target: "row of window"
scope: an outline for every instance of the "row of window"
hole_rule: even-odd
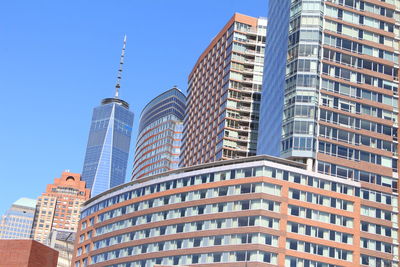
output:
[[[380,219],[390,221],[393,223],[397,223],[398,219],[398,217],[390,211],[377,208],[368,206],[361,205],[361,215],[371,217]]]
[[[249,177],[261,177],[263,176],[292,182],[305,184],[327,190],[338,192],[345,194],[354,195],[355,191],[354,187],[336,182],[333,182],[310,176],[303,175],[293,172],[285,171],[280,169],[264,166],[249,168],[215,172],[216,173],[208,173],[195,176],[186,177],[150,185],[131,190],[109,198],[98,203],[82,211],[81,218],[84,218],[97,211],[115,204],[142,196],[177,188],[209,183],[226,180]]]
[[[140,151],[140,155],[139,155],[135,158],[138,158],[143,154],[150,150],[155,149],[156,149],[165,145],[169,145],[172,146],[173,142],[173,137],[174,133],[172,129],[170,129],[157,136],[153,137],[152,143],[150,143],[146,148],[145,146],[145,150]]]
[[[315,111],[316,107],[313,105],[301,105],[297,104],[294,106],[287,106],[286,104],[283,116],[283,120],[285,120],[295,117],[300,118],[298,117],[305,118],[314,119],[315,115]]]
[[[325,20],[325,29],[329,30],[336,33],[346,35],[353,38],[360,38],[358,39],[374,42],[377,44],[382,44],[391,48],[397,49],[399,48],[398,43],[395,39],[390,37],[378,34],[375,32],[361,29],[344,24],[335,22],[336,21]]]
[[[363,161],[374,164],[380,165],[385,167],[397,169],[397,160],[390,157],[387,157],[375,154],[342,146],[324,142],[320,141],[319,144],[319,152],[337,157],[343,158],[355,161]]]
[[[391,267],[397,267],[399,266],[397,262],[394,262],[390,260],[372,256],[366,255],[361,254],[361,264],[369,266]]]
[[[394,26],[392,23],[388,23],[369,16],[360,15],[357,13],[352,12],[345,10],[339,9],[335,7],[327,5],[325,10],[325,14],[328,16],[341,19],[344,21],[354,24],[364,25],[367,26],[383,30],[389,32],[394,32]]]
[[[363,73],[357,72],[347,69],[344,68],[323,63],[322,69],[322,73],[329,76],[343,79],[354,83],[361,84],[365,84],[380,88],[385,89],[384,83],[389,84],[388,88],[389,88],[393,91],[396,91],[392,88],[396,86],[391,86],[391,81],[384,80],[380,78],[374,77]]]
[[[113,250],[92,256],[93,263],[99,263],[108,260],[146,253],[151,253],[163,251],[167,251],[184,249],[199,248],[223,245],[233,245],[235,246],[243,244],[250,244],[271,245],[276,247],[278,243],[278,237],[264,234],[255,233],[253,234],[245,234],[231,235],[207,237],[201,237],[181,239],[169,241],[162,241],[160,242],[143,244],[135,246],[125,247],[122,249]],[[110,246],[119,243],[106,242]]]
[[[277,254],[268,252],[260,251],[234,251],[230,252],[218,252],[202,254],[196,254],[184,255],[160,258],[156,258],[144,260],[136,261],[131,261],[119,264],[107,265],[107,267],[145,267],[154,266],[155,264],[162,265],[176,265],[199,264],[241,262],[261,262],[273,264],[277,264]],[[83,262],[82,267],[86,267],[88,261],[84,259]],[[74,267],[81,267],[80,262],[76,262]]]
[[[294,257],[287,257],[289,256],[285,257],[285,266],[290,267],[344,267],[342,266],[324,263],[307,259],[305,259]]]
[[[251,243],[264,244],[276,247],[278,246],[278,237],[272,235],[260,233],[251,233],[249,234],[228,235],[224,236],[213,236],[203,237],[204,241],[198,241],[199,238],[193,239],[177,239],[168,242],[171,243],[167,246],[171,249],[175,249],[190,248],[187,246],[193,246],[197,247],[200,245],[194,245],[199,242],[203,244],[202,246],[234,245],[239,244]],[[134,238],[136,237],[136,232],[132,232],[123,234],[111,237],[97,241],[93,243],[93,250],[95,250],[114,245],[128,242],[138,240]],[[151,237],[151,234],[146,230],[145,236]]]
[[[173,122],[166,124],[171,127],[158,131],[155,133],[152,131],[150,132],[151,136],[146,138],[143,142],[139,143],[138,141],[137,146],[137,153],[135,153],[135,157],[137,158],[141,158],[144,153],[148,152],[149,148],[147,147],[159,139],[163,138],[172,137],[173,137],[175,132],[174,131],[175,124],[176,123]],[[154,130],[157,129],[156,127]]]
[[[287,231],[303,235],[305,235],[333,241],[352,245],[353,243],[353,235],[351,234],[336,231],[323,228],[314,226],[307,225],[291,222],[289,221],[287,225]]]
[[[295,189],[290,189],[289,192],[289,197],[293,199],[304,201],[311,203],[333,208],[340,209],[353,212],[353,206],[354,208],[353,202],[331,197],[318,194],[299,190]]]
[[[345,216],[333,214],[326,212],[321,211],[302,207],[291,205],[289,205],[289,214],[295,216],[297,216],[303,218],[312,219],[312,220],[321,222],[326,223],[333,224],[346,227],[351,228],[354,226],[354,222],[353,218],[350,218]]]
[[[353,98],[369,100],[373,101],[387,105],[397,108],[398,104],[397,98],[387,95],[381,93],[377,93],[372,91],[352,86],[338,82],[333,81],[325,79],[322,79],[321,89],[323,89],[343,95],[349,96]],[[392,88],[389,85],[388,88]]]
[[[350,66],[354,68],[366,69],[377,72],[387,75],[391,76],[395,79],[398,75],[398,69],[388,65],[386,65],[369,60],[359,58],[359,57],[352,56],[339,52],[325,48],[323,51],[323,58],[338,63]]]
[[[312,135],[314,134],[314,130],[316,125],[314,120],[306,121],[300,120],[296,120],[294,121],[290,121],[284,124],[282,128],[282,137],[285,137],[290,136],[294,134],[305,134]]]
[[[332,96],[323,94],[321,96],[320,103],[325,106],[356,114],[366,115],[375,117],[383,119],[397,123],[397,119],[398,113],[394,112],[373,106],[359,103]]]
[[[391,237],[397,240],[397,231],[393,229],[390,227],[385,226],[367,222],[362,221],[361,224],[361,231],[378,235],[386,236],[387,237]]]
[[[198,231],[198,229],[203,230],[212,230],[221,229],[242,227],[247,226],[261,226],[270,228],[275,229],[279,229],[279,219],[272,218],[264,216],[252,216],[250,217],[242,217],[228,218],[216,220],[211,220],[201,221],[201,223],[195,222],[190,222],[183,224],[175,224],[157,228],[138,231],[134,232],[136,233],[135,240],[155,236],[159,236],[164,233],[166,235]],[[123,229],[129,228],[137,225],[133,219],[128,219],[104,226],[96,229],[97,236]],[[147,224],[144,221],[143,224]]]
[[[320,113],[320,120],[346,127],[359,130],[361,129],[382,134],[390,136],[397,137],[397,129],[389,126],[362,119],[356,118],[335,112],[326,110],[321,108]]]
[[[356,181],[361,181],[379,185],[392,188],[393,192],[397,192],[397,179],[391,177],[379,175],[375,173],[368,172],[342,166],[327,162],[319,161],[318,164],[318,172],[342,178],[349,179]],[[362,190],[361,197],[367,200],[382,203],[397,203],[397,200],[393,196],[372,191],[368,190]],[[365,198],[365,196],[370,194],[371,192],[371,196],[376,196],[376,198]]]
[[[361,247],[364,248],[381,252],[388,253],[392,253],[396,256],[398,256],[398,246],[388,243],[380,241],[368,239],[366,238],[361,238]]]
[[[232,212],[237,211],[261,209],[268,210],[275,212],[279,212],[280,208],[280,203],[268,200],[262,199],[255,200],[247,200],[232,202],[194,206],[161,212],[155,213],[134,217],[121,221],[103,226],[96,229],[96,234],[98,235],[106,233],[110,231],[110,229],[123,227],[122,228],[129,227],[161,221],[171,219],[184,218],[190,216],[194,216],[206,214],[211,214],[221,212]],[[120,216],[118,214],[112,218]]]
[[[376,148],[395,153],[397,153],[397,147],[395,143],[388,141],[372,137],[366,135],[358,134],[351,132],[331,127],[323,125],[319,125],[319,132],[320,136],[354,145],[362,145],[374,148]]]
[[[364,1],[356,0],[331,0],[333,3],[346,6],[353,8],[357,10],[366,11],[371,13],[375,13],[375,15],[380,15],[385,16],[389,18],[393,18],[395,13],[393,9],[383,7],[383,6],[378,5]],[[381,0],[381,2],[384,2],[389,4],[394,5],[396,0]]]
[[[353,257],[352,252],[350,251],[338,248],[313,243],[301,241],[293,239],[287,239],[286,242],[286,248],[289,249],[316,255],[338,259],[348,261],[352,261]]]
[[[145,125],[147,125],[161,117],[163,117],[172,114],[176,115],[181,120],[183,120],[185,112],[185,103],[180,100],[176,98],[169,98],[160,102],[147,113],[142,113],[143,117],[141,117],[140,126],[138,128],[143,129]]]
[[[230,196],[251,193],[263,193],[280,196],[281,186],[265,183],[253,183],[251,184],[245,184],[230,186],[219,187],[215,188],[198,190],[171,195],[166,196],[135,203],[102,213],[98,215],[97,223],[126,214],[148,209],[151,208],[163,206],[171,204],[184,203],[188,201],[193,201],[203,199],[208,199],[223,196]],[[220,203],[215,205],[228,205],[228,203]],[[263,203],[269,203],[269,200],[264,200]],[[231,209],[234,206],[230,205]]]
[[[312,137],[291,137],[284,139],[281,143],[282,147],[282,151],[286,151],[290,149],[306,151],[315,151],[315,145],[316,139]]]

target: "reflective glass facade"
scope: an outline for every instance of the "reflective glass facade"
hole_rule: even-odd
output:
[[[265,53],[265,57],[262,94],[262,99],[260,109],[260,123],[258,140],[257,145],[257,153],[275,156],[280,156],[280,146],[282,127],[283,101],[284,95],[282,90],[285,86],[285,73],[286,67],[284,63],[287,57],[287,51],[282,46],[288,42],[288,21],[290,1],[269,1],[269,13],[268,22],[267,41]]]
[[[178,88],[173,88],[158,96],[148,103],[141,113],[138,136],[137,139],[134,163],[132,174],[132,179],[136,179],[147,176],[156,174],[177,168],[179,163],[179,157],[181,149],[182,136],[186,97]]]
[[[134,115],[129,109],[129,105],[125,101],[114,98],[103,99],[101,106],[95,108],[93,112],[89,136],[82,174],[82,179],[86,182],[87,186],[91,191],[92,196],[96,195],[108,189],[118,185],[124,183],[130,146],[130,142]]]
[[[265,80],[263,91],[261,138],[258,147],[260,155],[265,153],[276,155],[279,147],[281,157],[307,162],[310,168],[339,177],[359,180],[397,191],[398,163],[397,157],[398,101],[398,59],[399,15],[396,10],[400,5],[400,1],[361,1],[357,0],[313,1],[288,1],[270,1],[270,32],[281,30],[282,25],[287,25],[288,37],[276,38],[272,35],[267,41],[269,48],[280,47],[279,53],[285,51],[286,61],[279,59],[279,67],[269,59],[265,61],[265,70],[278,69],[263,76]],[[289,9],[280,16],[272,11],[284,2]],[[283,86],[276,87],[269,76],[278,76],[286,81]],[[283,110],[280,123],[276,118],[268,122],[270,115],[275,113],[276,109]],[[274,129],[278,129],[281,123],[281,135],[279,145]],[[282,65],[286,68],[285,76],[280,72]],[[270,99],[277,100],[275,105]]]
[[[145,178],[119,186],[91,199],[84,204],[74,252],[74,267],[80,267],[85,265],[121,267],[151,267],[156,265],[213,266],[220,264],[224,266],[345,266],[398,266],[398,198],[397,194],[378,192],[362,187],[360,182],[351,181],[306,170],[306,165],[272,157],[260,156],[220,162],[180,169]]]
[[[235,14],[213,40],[197,61],[189,77],[187,95],[187,107],[184,124],[184,130],[181,166],[190,166],[225,159],[230,159],[251,156],[256,154],[258,131],[259,112],[260,104],[267,19],[256,18],[240,14]]]
[[[34,217],[36,205],[36,200],[26,198],[22,198],[13,203],[13,204],[9,210],[1,217],[0,226],[0,239],[29,239],[31,233]]]

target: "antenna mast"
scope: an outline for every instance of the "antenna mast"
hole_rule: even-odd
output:
[[[123,68],[124,60],[125,51],[126,45],[126,36],[125,34],[124,39],[123,46],[121,54],[119,67],[118,72],[117,79],[115,87],[116,91],[115,92],[115,98],[118,98],[119,96],[120,80],[121,82]]]

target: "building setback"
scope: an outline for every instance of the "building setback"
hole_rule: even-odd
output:
[[[398,250],[397,242],[398,194],[378,192],[363,187],[361,182],[343,179],[307,170],[305,164],[268,156],[257,156],[246,158],[215,162],[176,170],[131,182],[112,189],[91,199],[84,204],[78,230],[73,262],[75,267],[89,266],[124,266],[135,267],[160,265],[217,266],[241,267],[246,266],[340,266],[344,267],[363,266],[364,255],[372,255],[368,266],[398,266],[397,254]]]
[[[0,226],[0,239],[29,239],[31,234],[34,215],[36,207],[36,200],[27,198],[20,198],[12,204],[11,208],[1,217]]]
[[[141,114],[135,153],[134,164],[132,174],[132,179],[138,179],[142,177],[148,176],[178,168],[182,138],[183,122],[185,108],[186,96],[177,88],[175,87],[157,96],[146,105]]]
[[[80,213],[80,209],[83,202],[89,199],[90,194],[90,190],[85,187],[85,182],[81,180],[80,174],[67,172],[63,172],[60,178],[55,178],[54,183],[52,184],[48,184],[45,192],[38,198],[33,227],[32,232],[32,238],[44,244],[49,244],[50,241],[49,236],[54,229],[62,229],[76,231]]]
[[[199,58],[189,76],[187,95],[187,106],[184,123],[183,147],[180,166],[189,166],[224,159],[229,159],[256,155],[260,95],[263,70],[265,40],[267,19],[259,19],[236,13],[212,41]]]

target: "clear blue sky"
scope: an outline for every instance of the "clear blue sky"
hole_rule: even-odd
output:
[[[258,17],[267,15],[267,0],[158,0],[134,1],[130,0],[64,1],[19,1],[15,1],[3,1],[0,5],[0,90],[1,94],[0,115],[1,124],[0,153],[0,213],[4,212],[16,200],[21,197],[37,198],[45,189],[63,170],[68,169],[72,172],[81,172],[93,107],[97,106],[104,97],[111,97],[113,93],[123,36],[126,32],[128,39],[120,97],[129,102],[135,115],[130,157],[126,177],[130,176],[139,115],[145,104],[155,96],[175,85],[186,93],[187,77],[198,57],[213,38],[235,12]]]

